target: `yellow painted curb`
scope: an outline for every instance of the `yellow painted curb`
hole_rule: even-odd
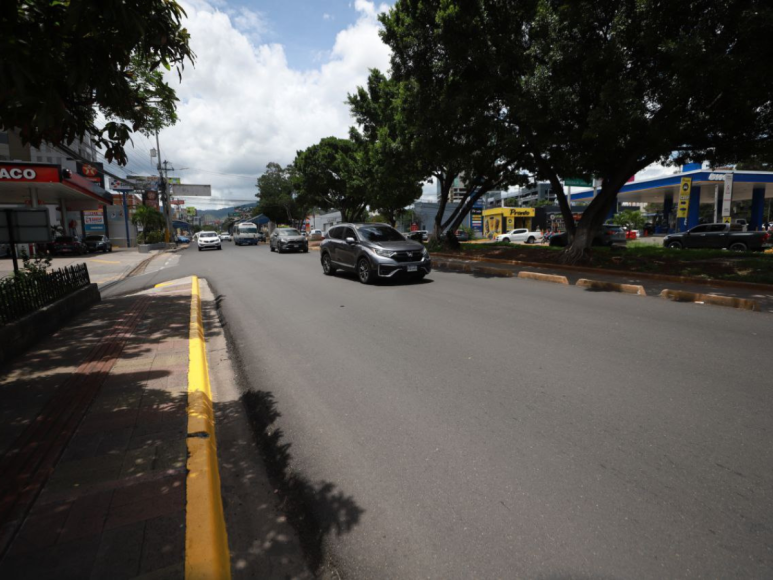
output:
[[[168,286],[173,284],[173,282],[165,282],[154,285],[154,288],[159,288]]]
[[[212,401],[202,317],[202,311],[198,277],[192,276],[189,342],[187,460],[186,504],[185,578],[205,580],[231,578],[230,559],[221,494],[214,423],[215,419]]]
[[[719,295],[703,294],[685,291],[665,289],[661,292],[660,297],[680,302],[703,302],[703,303],[752,311],[760,311],[761,309],[758,302],[754,300],[731,297]]]
[[[568,279],[564,276],[555,275],[532,272],[525,272],[523,271],[518,273],[518,277],[521,278],[531,279],[541,281],[556,283],[567,285],[569,284]]]
[[[606,281],[601,281],[586,279],[580,279],[576,282],[576,286],[591,288],[597,290],[617,292],[646,296],[646,292],[643,286],[617,283]]]

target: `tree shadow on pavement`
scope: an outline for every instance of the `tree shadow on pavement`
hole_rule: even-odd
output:
[[[347,496],[332,483],[323,481],[311,482],[291,468],[290,444],[283,441],[285,433],[274,425],[281,415],[277,409],[274,397],[271,393],[263,391],[249,391],[242,395],[241,399],[250,421],[256,441],[267,467],[270,480],[280,500],[280,508],[287,516],[298,533],[311,570],[317,574],[323,564],[323,542],[326,536],[333,533],[339,536],[350,532],[359,522],[364,511],[351,496]]]

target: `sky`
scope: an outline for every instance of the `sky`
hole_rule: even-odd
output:
[[[175,74],[168,74],[168,82],[177,91],[179,123],[160,132],[161,160],[168,160],[183,183],[212,185],[213,198],[186,198],[186,205],[208,210],[255,201],[256,181],[270,161],[289,165],[298,152],[329,136],[346,137],[353,122],[345,102],[348,94],[365,85],[371,67],[388,72],[390,52],[379,36],[378,14],[389,9],[388,4],[367,0],[181,0],[187,15],[184,25],[190,33],[196,63],[184,67],[181,83]],[[125,173],[147,175],[156,172],[150,154],[156,142],[135,134]],[[649,177],[673,170],[656,167],[646,170]],[[434,199],[435,185],[426,184],[425,197]]]

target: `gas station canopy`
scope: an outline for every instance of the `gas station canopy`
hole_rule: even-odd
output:
[[[0,203],[5,204],[30,205],[35,206],[44,204],[58,205],[63,199],[71,209],[92,209],[96,205],[112,205],[112,196],[104,189],[95,183],[58,165],[17,162],[0,162]]]

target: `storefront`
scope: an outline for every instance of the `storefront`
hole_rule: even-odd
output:
[[[532,225],[532,221],[535,216],[535,208],[516,208],[500,207],[498,208],[487,209],[482,211],[483,221],[483,236],[490,239],[505,232],[518,228],[525,228],[531,230]]]
[[[85,177],[57,165],[17,162],[0,162],[0,204],[7,207],[48,208],[50,215],[50,221],[59,233],[67,235],[85,235],[89,233],[107,233],[104,207],[112,204],[112,198],[101,186]]]

